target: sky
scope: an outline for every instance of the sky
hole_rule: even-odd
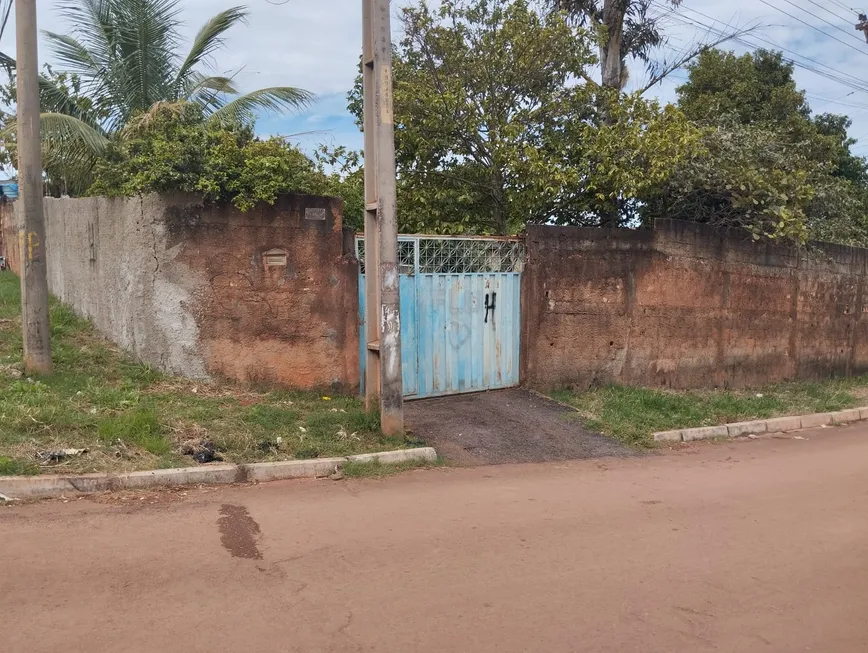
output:
[[[362,137],[346,109],[346,92],[351,88],[356,71],[361,39],[361,0],[246,0],[250,15],[248,25],[236,27],[228,36],[226,49],[216,56],[215,67],[218,72],[240,71],[235,79],[243,90],[282,85],[297,86],[316,93],[319,100],[307,111],[293,116],[262,116],[256,125],[259,133],[289,136],[308,152],[319,143],[361,148]],[[868,156],[868,42],[854,27],[857,9],[868,8],[868,0],[860,7],[855,0],[685,0],[675,13],[668,13],[663,24],[670,43],[657,54],[657,58],[671,57],[688,44],[715,38],[704,26],[727,31],[737,28],[756,28],[739,42],[729,42],[722,46],[742,54],[756,46],[789,50],[784,55],[820,73],[797,66],[794,76],[816,112],[846,113],[854,120],[851,135],[859,140],[856,152]],[[182,0],[184,32],[190,39],[211,15],[245,0]],[[68,31],[56,0],[36,0],[39,28],[60,32]],[[686,72],[680,71],[647,93],[668,102],[676,100],[675,87],[684,81]],[[14,54],[14,26],[9,25],[0,44],[0,50]],[[632,64],[630,77],[633,87],[646,79],[641,65]],[[40,61],[52,62],[51,54],[41,41]],[[654,14],[663,13],[668,0],[655,0]],[[393,17],[397,8],[411,0],[393,0]]]

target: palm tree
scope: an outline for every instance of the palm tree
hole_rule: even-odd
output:
[[[300,109],[313,101],[313,93],[294,87],[269,87],[241,95],[233,82],[233,75],[210,75],[214,55],[225,46],[225,33],[235,25],[246,22],[247,10],[241,5],[218,13],[202,26],[185,57],[180,57],[179,13],[180,0],[63,0],[56,6],[68,19],[71,28],[68,34],[43,32],[58,64],[58,70],[76,75],[81,82],[81,93],[90,101],[91,111],[69,102],[69,93],[47,76],[41,76],[42,128],[49,165],[52,150],[64,159],[64,167],[73,159],[80,159],[87,170],[86,158],[100,155],[111,136],[117,134],[137,115],[167,104],[192,103],[199,106],[207,119],[250,122],[258,110],[281,111]],[[14,60],[0,54],[7,66],[14,66]]]

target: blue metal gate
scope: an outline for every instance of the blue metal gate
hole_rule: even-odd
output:
[[[517,239],[463,238],[415,236],[399,236],[399,253],[402,353],[404,393],[406,397],[426,397],[516,386],[519,382],[520,318],[520,289],[524,255],[524,244]],[[366,352],[364,258],[364,239],[356,238],[357,255],[362,263],[359,300],[360,308],[361,378],[364,385]]]

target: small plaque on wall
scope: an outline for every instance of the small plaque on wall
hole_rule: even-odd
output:
[[[326,208],[305,208],[305,220],[322,221],[326,220]]]
[[[287,264],[287,254],[284,250],[278,249],[271,249],[263,253],[263,261],[266,267],[281,266],[285,267]]]

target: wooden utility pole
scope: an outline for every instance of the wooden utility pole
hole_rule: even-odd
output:
[[[388,435],[404,435],[399,289],[398,244],[393,104],[392,89],[392,57],[390,19],[390,0],[363,0],[363,14],[364,162],[366,215],[365,219],[366,323],[366,406],[371,409],[378,396],[382,431]]]
[[[52,373],[45,242],[38,72],[37,29],[35,0],[15,0],[16,18],[17,80],[17,145],[18,151],[19,201],[22,206],[22,223],[19,230],[24,358],[24,367],[27,374],[45,375]]]

